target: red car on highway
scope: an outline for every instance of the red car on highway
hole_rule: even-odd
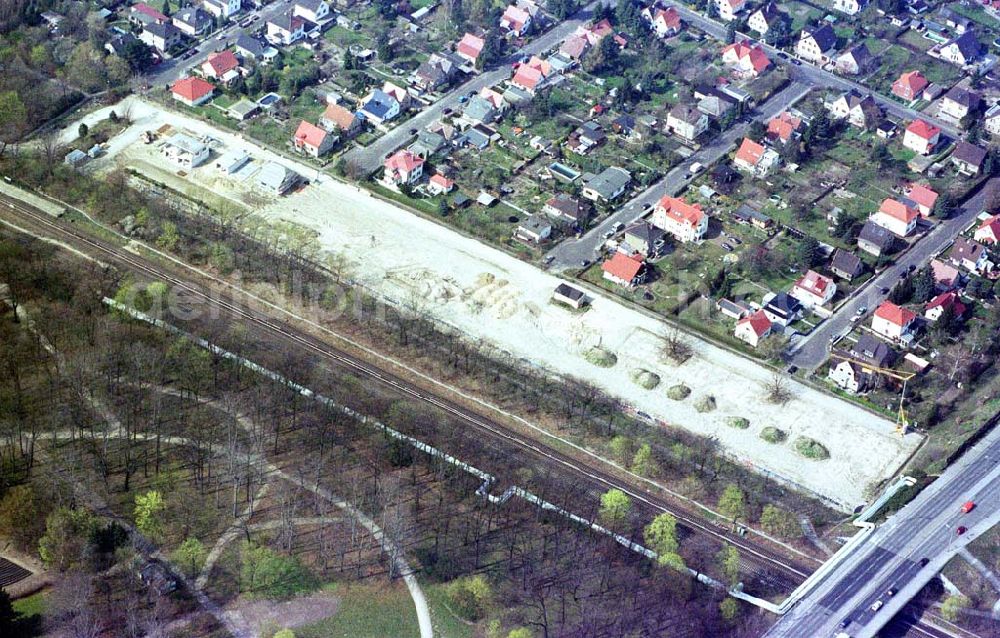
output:
[[[971,512],[976,506],[973,501],[968,501],[963,504],[961,511],[964,514]]]

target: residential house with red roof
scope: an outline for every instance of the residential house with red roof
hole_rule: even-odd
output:
[[[767,127],[767,137],[770,142],[779,141],[785,144],[794,137],[798,136],[799,128],[803,125],[803,120],[799,117],[793,115],[788,111],[784,111],[770,120]]]
[[[755,348],[756,348],[760,341],[770,334],[774,325],[762,309],[757,311],[739,320],[736,324],[734,332],[735,337]]]
[[[724,22],[730,22],[736,19],[743,10],[747,8],[748,0],[709,0],[715,3],[719,19]]]
[[[780,157],[777,152],[745,137],[734,158],[734,167],[758,177],[764,177],[776,166],[780,163]]]
[[[218,80],[227,83],[239,76],[239,62],[234,53],[230,50],[226,50],[221,52],[210,54],[202,65],[202,72],[206,77]]]
[[[560,48],[560,53],[572,60],[580,60],[590,48],[590,44],[587,38],[581,35],[572,35],[565,39]]]
[[[521,89],[530,94],[534,95],[541,84],[545,77],[539,67],[526,64],[521,64],[511,79],[511,84],[516,87]]]
[[[906,128],[903,140],[903,146],[916,152],[921,155],[926,155],[932,152],[939,142],[941,130],[940,128],[921,119],[916,119]]]
[[[328,131],[338,133],[340,137],[346,139],[355,136],[362,130],[363,124],[363,120],[355,113],[343,106],[338,104],[329,104],[326,108],[319,121],[319,125]]]
[[[878,211],[871,215],[870,221],[900,237],[906,237],[914,231],[920,214],[917,210],[897,200],[890,198],[886,198],[882,202]]]
[[[892,93],[903,100],[910,101],[918,99],[923,90],[928,86],[929,81],[917,70],[902,73],[898,79],[892,84]]]
[[[145,3],[140,3],[133,4],[129,9],[129,21],[138,26],[145,26],[152,23],[165,24],[170,23],[170,18],[164,14]]]
[[[878,307],[873,315],[871,327],[873,332],[893,342],[908,343],[913,340],[913,331],[917,317],[915,313],[905,308],[888,301],[885,301]]]
[[[993,215],[982,221],[974,234],[974,240],[984,244],[997,244],[1000,240],[1000,215]]]
[[[427,192],[433,196],[450,193],[455,187],[455,181],[439,173],[435,173],[429,180],[427,187]]]
[[[699,204],[689,204],[679,197],[662,196],[654,208],[651,220],[652,225],[670,234],[678,241],[683,243],[701,240],[708,228],[708,217]]]
[[[962,318],[968,308],[961,301],[957,291],[952,290],[940,294],[935,297],[925,305],[924,313],[924,317],[930,321],[938,321],[945,312],[950,310],[953,318]]]
[[[904,192],[905,197],[922,216],[927,217],[931,215],[934,209],[939,194],[928,186],[914,182],[910,184]]]
[[[732,68],[735,76],[742,78],[754,78],[764,73],[771,64],[763,48],[758,44],[752,44],[748,39],[743,41],[731,44],[722,49],[722,62]]]
[[[302,119],[293,137],[293,143],[296,150],[315,158],[321,157],[332,149],[337,140],[336,135],[330,133],[323,129]]]
[[[679,34],[682,24],[682,22],[679,14],[673,6],[665,9],[657,9],[650,22],[651,29],[661,38],[667,38]]]
[[[628,255],[622,252],[617,252],[602,264],[603,277],[608,280],[621,286],[632,287],[642,282],[645,277],[646,268],[644,258],[638,254]]]
[[[930,261],[930,266],[935,282],[935,289],[939,291],[946,291],[956,288],[960,282],[960,271],[952,265],[938,259],[934,259]]]
[[[789,294],[800,301],[804,307],[809,308],[826,305],[833,297],[836,292],[836,285],[833,280],[812,270],[808,270],[800,279],[795,282]]]
[[[194,77],[188,77],[176,81],[171,88],[173,98],[178,101],[188,106],[194,107],[202,104],[208,101],[212,98],[215,88],[212,84],[203,79]]]
[[[475,65],[485,45],[485,40],[481,37],[466,32],[456,47],[456,53],[464,59]]]
[[[505,10],[500,19],[500,27],[515,36],[520,37],[527,34],[530,30],[532,23],[532,17],[526,10],[514,5],[509,5]]]
[[[422,177],[425,160],[418,155],[408,150],[399,150],[385,160],[383,180],[390,185],[397,186],[405,184],[411,186],[415,185]]]

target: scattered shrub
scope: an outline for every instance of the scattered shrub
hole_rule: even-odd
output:
[[[784,442],[788,435],[781,429],[771,426],[767,426],[760,432],[760,437],[768,443],[777,444]]]
[[[637,369],[632,372],[631,378],[634,383],[647,390],[651,390],[657,387],[661,381],[660,377],[654,373],[643,369]]]
[[[738,429],[748,429],[750,424],[749,420],[745,418],[737,416],[731,416],[726,418],[726,425]]]
[[[705,413],[713,411],[717,408],[716,400],[713,395],[702,395],[695,404],[695,409],[700,413]]]
[[[823,460],[829,458],[829,452],[822,444],[815,440],[805,437],[798,437],[794,445],[797,452],[807,458],[815,460]]]
[[[596,366],[606,368],[613,367],[617,362],[617,358],[615,354],[598,346],[594,346],[584,353],[584,357],[587,361]]]
[[[667,394],[669,398],[676,401],[680,401],[686,399],[691,393],[691,389],[685,385],[681,384],[672,386],[668,389]]]

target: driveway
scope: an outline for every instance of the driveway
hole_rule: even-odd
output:
[[[673,169],[662,179],[639,194],[579,239],[568,239],[555,246],[547,255],[552,258],[552,269],[563,269],[580,266],[583,260],[593,260],[605,241],[604,235],[619,223],[627,224],[643,214],[644,207],[653,205],[664,194],[675,195],[684,189],[695,178],[686,174],[687,169],[695,162],[700,162],[707,167],[719,160],[743,137],[750,124],[746,121],[740,121],[729,129],[706,144],[682,164]],[[800,82],[792,82],[788,87],[773,96],[756,110],[756,119],[767,121],[805,96],[812,88]]]
[[[922,238],[893,264],[875,277],[831,317],[808,335],[797,342],[788,357],[789,362],[803,369],[813,370],[826,359],[831,337],[846,333],[851,326],[851,319],[862,306],[871,311],[888,297],[880,293],[880,289],[892,287],[899,279],[900,273],[911,268],[919,269],[953,241],[960,231],[973,222],[978,214],[983,210],[990,192],[1000,186],[1000,178],[993,178],[988,181],[959,207],[953,217],[938,223],[926,236]]]

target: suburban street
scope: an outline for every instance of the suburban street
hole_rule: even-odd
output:
[[[695,176],[686,174],[688,169],[696,161],[708,167],[727,154],[744,135],[749,126],[749,121],[738,121],[725,132],[708,142],[690,157],[667,173],[665,177],[640,193],[578,239],[568,239],[559,243],[548,254],[553,269],[579,267],[583,260],[592,260],[605,241],[605,233],[620,223],[627,224],[644,213],[644,207],[654,205],[663,194],[675,195],[688,185]],[[766,122],[805,96],[812,89],[809,85],[793,81],[789,86],[773,96],[752,114],[753,118]]]
[[[584,7],[571,18],[564,20],[545,33],[532,40],[526,46],[510,55],[494,69],[480,73],[450,91],[444,96],[366,147],[353,149],[343,156],[346,161],[355,163],[367,173],[373,172],[379,168],[387,155],[407,142],[414,136],[409,131],[428,126],[440,118],[446,108],[457,110],[461,107],[460,97],[493,86],[510,77],[512,64],[525,56],[540,54],[549,49],[560,45],[562,41],[590,19],[593,10],[599,3],[595,2]]]
[[[173,58],[164,60],[149,77],[150,86],[172,83],[176,80],[188,74],[187,70],[201,65],[216,48],[225,41],[231,40],[235,41],[242,31],[254,31],[262,27],[265,22],[271,17],[291,10],[291,4],[283,0],[278,0],[259,9],[238,14],[224,27],[198,43],[197,48],[198,53],[189,59]],[[260,16],[258,20],[245,29],[241,28],[238,23],[243,20],[254,15]]]
[[[869,638],[875,635],[959,551],[1000,521],[1000,428],[994,428],[991,432],[905,507],[874,532],[868,540],[845,559],[765,634],[769,638],[833,637],[842,630],[853,638]],[[972,500],[976,508],[964,515],[960,509],[963,503]],[[872,611],[871,607],[878,599],[884,603],[880,610]],[[957,532],[959,525],[968,528],[964,535]],[[898,590],[890,597],[885,593],[891,588]],[[851,621],[845,629],[841,625],[846,618]]]
[[[962,203],[951,218],[936,223],[935,227],[904,254],[868,283],[863,289],[844,304],[828,319],[806,336],[794,343],[788,358],[788,362],[804,370],[810,370],[818,366],[826,359],[831,338],[848,332],[852,325],[851,320],[860,308],[864,307],[870,313],[888,296],[879,292],[883,288],[890,288],[900,279],[900,273],[909,270],[911,266],[919,268],[928,263],[933,256],[948,246],[961,230],[973,222],[978,214],[985,209],[986,201],[993,189],[1000,187],[1000,177],[990,180],[971,197]]]
[[[791,55],[756,39],[752,34],[739,34],[740,36],[759,42],[764,47],[773,63],[782,63],[789,67],[791,77],[815,85],[843,91],[854,89],[863,94],[871,93],[874,99],[888,112],[900,118],[910,120],[918,117],[938,126],[951,137],[956,138],[961,136],[960,131],[953,126],[938,119],[911,109],[896,101],[873,91],[856,82],[805,62],[800,65],[790,64],[782,59],[781,55]],[[726,25],[710,19],[680,4],[666,3],[675,7],[682,18],[722,42],[726,41],[727,29]]]

